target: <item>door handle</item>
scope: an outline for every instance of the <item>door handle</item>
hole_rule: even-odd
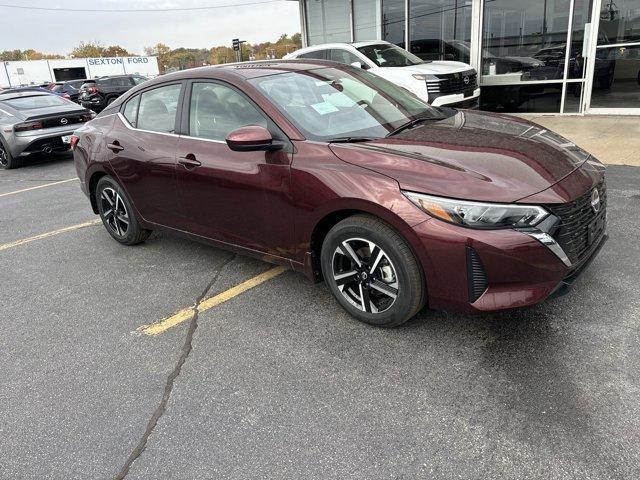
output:
[[[107,148],[111,150],[115,153],[117,153],[125,149],[121,146],[117,140],[116,140],[111,143],[107,144]]]
[[[185,168],[190,169],[197,168],[195,167],[201,166],[201,162],[196,159],[195,155],[191,154],[187,155],[178,159],[178,163],[184,166]]]

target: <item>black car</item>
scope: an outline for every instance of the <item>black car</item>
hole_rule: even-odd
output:
[[[78,80],[74,80],[59,82],[54,83],[53,85],[49,86],[49,90],[55,93],[60,94],[72,101],[79,103],[80,87],[88,80],[82,79]]]
[[[121,95],[135,86],[149,79],[139,75],[121,75],[117,76],[107,76],[85,81],[80,88],[79,100],[82,106],[98,112],[105,108],[118,98]]]

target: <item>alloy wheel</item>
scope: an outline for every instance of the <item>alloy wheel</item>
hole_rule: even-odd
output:
[[[2,143],[0,143],[0,165],[3,167],[7,167],[9,162],[8,155]]]
[[[332,262],[333,277],[339,290],[347,301],[355,307],[367,313],[379,314],[391,308],[397,298],[399,291],[399,284],[395,267],[386,253],[372,241],[360,238],[351,238],[341,242],[334,251]]]
[[[100,199],[102,203],[102,215],[109,228],[120,237],[126,236],[129,228],[129,216],[125,205],[119,193],[113,188],[107,187],[102,190]]]

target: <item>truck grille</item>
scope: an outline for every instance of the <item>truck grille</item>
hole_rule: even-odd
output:
[[[596,236],[589,241],[590,234],[589,227],[592,222],[601,216],[606,217],[607,195],[606,184],[603,180],[597,187],[600,197],[600,208],[598,212],[594,211],[591,204],[592,189],[574,201],[563,204],[554,204],[546,205],[547,209],[561,220],[557,230],[553,236],[558,243],[562,247],[572,264],[582,261],[589,253],[593,245],[597,243],[604,232],[604,227],[601,231],[595,232]]]
[[[463,93],[466,96],[470,96],[477,87],[477,74],[473,69],[471,71],[449,74],[444,74],[432,75],[438,79],[436,80],[427,80],[427,89],[429,94],[443,95]]]

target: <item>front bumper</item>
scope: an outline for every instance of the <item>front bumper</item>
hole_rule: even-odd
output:
[[[438,107],[443,106],[462,108],[477,108],[480,94],[480,88],[478,87],[473,92],[472,96],[465,97],[463,93],[438,96],[430,102],[432,106]]]
[[[549,248],[525,233],[515,230],[474,230],[446,223],[436,219],[429,219],[413,228],[423,247],[418,253],[425,272],[430,308],[467,313],[482,311],[491,311],[521,307],[538,303],[562,290],[583,271],[599,250],[606,239],[606,234],[597,240],[583,263],[569,267]],[[473,293],[477,265],[480,269],[485,283],[479,282],[481,288],[477,295]],[[470,258],[477,258],[477,264],[470,266]]]

